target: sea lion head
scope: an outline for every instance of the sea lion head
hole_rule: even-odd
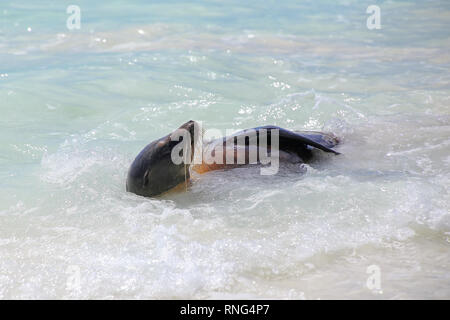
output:
[[[192,161],[194,154],[194,148],[196,141],[197,123],[191,120],[181,126],[170,134],[154,141],[149,144],[140,152],[131,165],[128,172],[126,187],[127,191],[143,196],[149,197],[156,196],[169,190],[189,179],[189,165]]]

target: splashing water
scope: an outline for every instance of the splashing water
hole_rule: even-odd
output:
[[[444,1],[390,1],[381,3],[381,30],[366,29],[368,1],[234,1],[218,2],[116,1],[103,4],[80,0],[81,29],[67,30],[65,6],[49,0],[36,4],[31,1],[12,1],[1,5],[0,41],[0,104],[3,112],[0,121],[0,298],[77,298],[100,299],[137,298],[278,298],[295,299],[336,298],[450,298],[450,196],[450,115],[449,4]],[[284,168],[278,176],[262,176],[250,167],[195,176],[187,191],[149,200],[125,192],[125,177],[131,161],[147,143],[168,133],[190,119],[201,121],[206,128],[239,129],[271,124],[293,129],[333,131],[342,140],[337,157],[321,154],[319,160],[296,170]],[[381,289],[376,291],[367,286],[368,266],[379,266]]]

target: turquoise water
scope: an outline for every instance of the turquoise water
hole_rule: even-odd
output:
[[[5,1],[0,4],[0,236],[0,298],[68,298],[97,299],[142,298],[278,298],[285,299],[354,298],[398,299],[413,298],[450,298],[450,217],[449,213],[450,157],[450,5],[449,1],[116,1],[76,1],[81,10],[81,29],[68,31],[66,9],[72,1]],[[197,176],[187,192],[148,200],[125,192],[125,175],[132,160],[147,143],[166,134],[190,119],[202,121],[205,128],[236,129],[272,124],[288,128],[332,131],[342,139],[339,157],[324,157],[306,167],[306,174],[284,171],[278,177],[261,177],[256,170],[239,169]],[[374,3],[381,8],[381,30],[368,30],[366,8]],[[367,267],[377,265],[381,274],[380,289],[369,289]]]

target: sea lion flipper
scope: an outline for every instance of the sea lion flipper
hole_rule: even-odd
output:
[[[330,149],[334,147],[339,144],[339,140],[334,134],[330,133],[319,132],[313,131],[294,131],[294,132],[319,144],[325,147]]]
[[[264,126],[259,128],[268,130],[275,129],[279,129],[279,134],[280,140],[288,140],[293,142],[295,141],[304,145],[308,145],[317,148],[326,152],[330,152],[336,154],[341,154],[333,149],[331,149],[339,143],[339,139],[330,133],[326,133],[311,131],[291,131],[280,127],[274,126]]]

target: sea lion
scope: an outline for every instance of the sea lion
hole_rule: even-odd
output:
[[[151,197],[159,195],[187,182],[190,178],[192,172],[203,173],[213,170],[233,168],[239,166],[254,164],[265,165],[281,162],[300,163],[309,161],[313,156],[312,148],[319,149],[323,151],[338,154],[333,148],[340,142],[333,134],[318,132],[305,132],[293,131],[270,125],[243,130],[230,136],[215,140],[203,145],[201,139],[201,130],[198,123],[192,120],[187,122],[170,134],[154,141],[147,145],[137,156],[129,168],[126,184],[126,190],[141,196]],[[273,168],[265,166],[261,170],[261,174],[276,174],[278,167]],[[201,156],[199,160],[193,158],[196,152]],[[200,152],[198,147],[200,142]]]

